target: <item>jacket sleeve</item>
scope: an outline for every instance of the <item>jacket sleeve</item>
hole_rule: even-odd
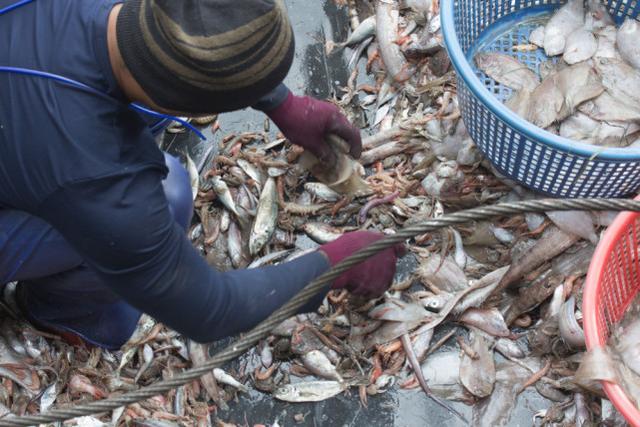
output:
[[[38,215],[53,225],[84,258],[86,262],[112,290],[129,303],[190,338],[200,342],[213,341],[248,330],[267,317],[311,281],[329,268],[329,263],[323,254],[316,252],[282,265],[250,270],[241,270],[222,273],[212,269],[198,253],[172,218],[161,185],[161,174],[152,170],[144,170],[133,173],[68,184],[53,193],[41,204]],[[318,307],[328,287],[300,311],[310,311]]]
[[[283,83],[282,83],[276,87],[276,88],[266,95],[259,100],[252,108],[265,112],[268,112],[273,110],[282,104],[287,98],[290,92],[289,88]]]

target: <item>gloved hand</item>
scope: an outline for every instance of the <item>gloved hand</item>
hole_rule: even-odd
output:
[[[381,296],[390,286],[395,275],[397,258],[403,256],[405,251],[403,244],[388,249],[353,267],[337,278],[332,285],[332,289],[340,289],[345,288],[353,294],[372,298]],[[356,252],[383,238],[383,234],[365,231],[358,231],[345,234],[336,240],[320,247],[320,251],[326,254],[332,266]]]
[[[290,93],[285,101],[275,109],[265,112],[292,143],[302,147],[314,154],[319,160],[329,163],[335,162],[335,155],[325,141],[326,136],[333,133],[346,141],[350,147],[350,155],[355,158],[360,157],[362,149],[362,142],[359,130],[353,126],[335,105],[309,97],[298,97]]]

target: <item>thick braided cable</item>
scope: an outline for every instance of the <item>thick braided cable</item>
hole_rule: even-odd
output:
[[[634,211],[640,213],[640,201],[616,199],[545,199],[510,203],[505,203],[462,211],[429,220],[400,230],[396,234],[386,237],[340,262],[329,271],[310,283],[287,303],[254,328],[211,358],[202,366],[185,371],[171,378],[119,396],[66,408],[59,408],[42,414],[18,417],[12,417],[0,420],[0,426],[27,426],[62,421],[77,417],[110,411],[122,406],[137,402],[181,386],[210,372],[214,368],[238,357],[260,340],[268,335],[272,329],[291,316],[311,298],[341,274],[353,266],[384,250],[415,236],[434,230],[475,220],[483,220],[499,216],[504,216],[532,212],[542,212],[556,210]]]

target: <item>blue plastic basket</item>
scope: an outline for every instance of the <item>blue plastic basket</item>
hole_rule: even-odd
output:
[[[537,191],[558,197],[620,197],[632,194],[640,187],[640,148],[603,148],[562,138],[535,126],[510,111],[502,102],[510,96],[511,90],[498,84],[476,68],[473,58],[477,52],[496,51],[512,55],[537,72],[541,62],[548,59],[541,48],[534,52],[517,53],[512,50],[513,45],[528,43],[528,34],[566,0],[442,0],[441,6],[443,34],[450,57],[457,73],[458,93],[462,116],[469,132],[474,141],[499,172],[525,186]],[[640,11],[640,0],[612,0],[605,2],[619,24],[628,16],[637,18]]]

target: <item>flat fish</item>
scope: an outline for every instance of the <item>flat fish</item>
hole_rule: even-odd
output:
[[[595,120],[588,115],[581,112],[577,112],[565,120],[560,126],[560,136],[578,141],[591,142],[593,141],[593,137],[597,132],[601,122]]]
[[[479,398],[483,398],[488,396],[492,393],[496,379],[496,375],[493,351],[490,348],[491,342],[479,334],[473,332],[470,334],[471,348],[475,351],[477,358],[473,359],[466,353],[463,354],[459,369],[460,375],[460,380],[464,386],[470,393]]]
[[[542,48],[544,47],[545,26],[539,26],[532,31],[529,36],[529,41],[530,43]]]
[[[566,40],[566,44],[563,56],[563,59],[570,65],[585,61],[593,57],[597,50],[598,46],[596,38],[593,33],[581,27],[569,35]]]
[[[547,128],[556,121],[564,103],[564,98],[562,93],[557,86],[556,75],[551,75],[543,80],[541,84],[531,94],[528,108],[520,107],[520,111],[527,111],[527,120],[537,126],[543,128]]]
[[[599,240],[595,232],[595,229],[592,218],[587,212],[581,211],[548,211],[547,215],[555,225],[563,231],[580,237],[590,241],[595,244],[597,244]]]
[[[640,107],[636,108],[635,106],[626,104],[621,99],[614,98],[607,90],[598,97],[579,106],[579,111],[587,115],[591,118],[597,121],[619,121],[623,122],[636,121],[640,121]]]
[[[512,334],[508,328],[502,315],[496,308],[486,309],[470,308],[463,313],[458,320],[460,322],[475,327],[495,337],[507,337]]]
[[[400,322],[388,321],[383,323],[383,325],[368,336],[365,342],[365,347],[370,348],[376,345],[379,345],[387,343],[411,331],[421,323],[420,321],[406,322]]]
[[[565,51],[566,39],[571,33],[584,25],[584,21],[585,13],[583,0],[570,0],[567,4],[560,8],[551,18],[545,27],[544,48],[547,56],[554,56],[562,54]]]
[[[619,147],[628,147],[639,137],[638,132],[640,132],[640,127],[637,123],[619,122],[615,122],[601,122],[596,134],[595,140],[593,144],[598,146]]]
[[[560,114],[559,120],[562,120],[571,115],[580,104],[591,99],[595,98],[604,92],[605,88],[595,69],[590,65],[586,63],[582,63],[564,69],[558,73],[558,85],[564,96],[564,104]]]
[[[450,400],[462,400],[465,396],[465,392],[461,383],[459,373],[461,360],[458,351],[450,351],[448,352],[438,352],[429,356],[421,366],[424,377],[428,383],[429,387],[434,394],[442,398]]]
[[[640,70],[640,23],[634,19],[630,18],[627,18],[617,33],[617,46],[622,57],[626,61],[636,69]]]
[[[609,94],[619,101],[636,109],[640,109],[640,92],[636,90],[630,90],[630,88],[636,88],[640,87],[640,71],[635,69],[622,60],[608,59],[600,59],[595,62],[595,67],[598,73],[601,77],[602,83]]]
[[[465,312],[469,308],[480,307],[484,302],[492,293],[509,269],[509,266],[505,266],[489,273],[476,281],[472,282],[472,286],[477,286],[480,284],[487,284],[487,286],[481,287],[471,292],[458,302],[451,312],[455,315]]]
[[[513,89],[518,91],[524,89],[531,91],[535,89],[540,83],[540,79],[533,71],[513,57],[500,53],[480,53],[475,56],[475,61],[479,69],[486,73],[490,77],[500,83]]]
[[[587,12],[585,18],[585,28],[588,30],[597,30],[609,26],[613,26],[614,22],[605,5],[601,0],[587,0]]]
[[[429,283],[441,290],[452,293],[468,288],[468,280],[463,270],[449,257],[445,258],[443,262],[440,255],[433,255],[420,265],[417,272],[421,280]]]
[[[531,103],[531,97],[532,93],[528,90],[523,89],[519,91],[514,92],[512,96],[505,104],[508,108],[519,116],[526,119],[528,116]]]
[[[490,397],[481,401],[473,407],[472,421],[471,425],[479,427],[502,427],[514,424],[510,422],[512,413],[515,407],[518,396],[517,392],[525,381],[531,376],[531,372],[523,367],[512,362],[504,362],[496,365],[496,381],[494,390]],[[538,359],[525,359],[522,361],[534,371],[537,371],[542,367]]]
[[[554,123],[559,122],[570,116],[581,103],[597,97],[603,93],[605,88],[595,69],[586,63],[580,63],[566,68],[546,78],[533,92],[529,112],[529,121],[542,128],[547,128]]]
[[[616,26],[610,25],[596,31],[598,46],[593,58],[599,58],[622,59],[616,45],[617,43],[617,34],[618,30]]]
[[[273,395],[276,399],[288,402],[296,403],[305,402],[317,402],[325,400],[335,396],[345,391],[348,387],[346,383],[335,381],[312,381],[285,385],[276,389]]]
[[[398,299],[394,299],[390,301],[377,306],[369,312],[369,317],[373,319],[400,322],[405,322],[424,321],[430,315],[421,304],[413,303],[407,303]]]

